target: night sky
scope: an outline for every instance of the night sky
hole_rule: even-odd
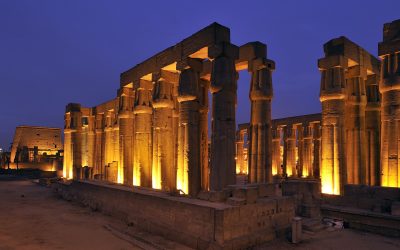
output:
[[[381,41],[383,24],[400,18],[400,0],[348,1],[277,1],[187,1],[79,0],[74,1],[40,0],[32,1],[0,0],[0,147],[8,149],[17,125],[34,125],[62,127],[65,105],[70,102],[78,102],[85,106],[94,106],[115,97],[119,84],[119,74],[160,51],[180,41],[215,21],[231,29],[231,41],[238,46],[251,41],[260,41],[268,45],[268,58],[276,61],[276,70],[273,75],[274,98],[272,108],[273,118],[320,112],[319,93],[320,76],[317,67],[317,59],[323,56],[322,45],[330,39],[344,35],[373,54],[377,55],[377,43]],[[246,72],[241,72],[239,81],[237,122],[242,123],[250,119],[248,98],[249,78]]]

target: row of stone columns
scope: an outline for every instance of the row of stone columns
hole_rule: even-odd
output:
[[[236,61],[239,56],[239,47],[226,43],[209,48],[209,56],[212,64],[210,79],[199,77],[203,70],[203,63],[201,59],[188,58],[176,64],[176,70],[169,72],[160,71],[143,77],[136,82],[120,88],[116,99],[83,112],[79,109],[66,113],[66,123],[71,124],[71,118],[75,122],[70,129],[66,129],[66,153],[66,162],[71,162],[77,174],[64,174],[67,178],[81,178],[80,172],[85,164],[93,168],[94,177],[131,185],[156,188],[167,191],[181,190],[185,194],[195,195],[201,190],[219,190],[236,183],[235,158],[235,148],[237,89]],[[271,114],[272,82],[271,75],[275,63],[266,59],[265,54],[255,56],[246,61],[252,77],[249,96],[251,101],[251,121],[249,131],[251,144],[249,150],[249,166],[250,182],[268,182],[272,180],[271,163]],[[208,139],[208,90],[212,95],[211,143]],[[90,128],[85,128],[81,123],[84,118],[89,118]],[[178,79],[171,80],[171,75],[179,75]]]
[[[399,41],[400,35],[400,21],[398,20],[384,25],[383,34],[383,41],[379,45],[378,54],[382,61],[381,70],[381,77],[379,86],[379,90],[382,95],[381,112],[382,110],[381,119],[381,175],[382,185],[390,187],[400,187],[400,45]]]
[[[320,148],[320,121],[310,121],[312,122],[301,124],[292,124],[280,125],[277,127],[272,129],[273,138],[272,171],[274,175],[278,175],[292,177],[308,177],[319,178],[319,168],[320,164],[319,160]]]
[[[322,150],[321,154],[322,160],[321,175],[322,193],[342,194],[344,184],[379,185],[379,106],[380,98],[377,86],[377,71],[373,63],[375,59],[358,47],[357,53],[359,62],[355,62],[343,55],[337,55],[335,51],[331,55],[329,49],[326,50],[327,56],[319,60],[319,68],[321,72],[321,83],[320,100],[322,104]],[[340,38],[325,44],[326,49],[339,42],[349,47],[355,45],[345,38]]]

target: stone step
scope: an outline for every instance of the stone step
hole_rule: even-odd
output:
[[[311,219],[309,218],[303,218],[302,222],[302,226],[303,230],[306,230],[312,232],[317,232],[321,231],[327,227],[322,223],[322,222],[320,218]]]

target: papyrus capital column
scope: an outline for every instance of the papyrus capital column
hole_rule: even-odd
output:
[[[322,104],[322,139],[321,180],[322,192],[332,194],[340,194],[342,186],[346,179],[345,168],[346,170],[345,145],[344,118],[345,105],[344,107],[345,89],[345,68],[347,68],[347,59],[339,55],[334,56],[328,56],[319,60],[318,65],[321,75],[320,100]]]
[[[135,92],[134,111],[134,125],[135,129],[134,140],[134,158],[133,181],[133,185],[147,187],[152,187],[152,116],[153,112],[152,105],[152,95],[153,83],[150,81],[140,79]]]
[[[213,100],[212,105],[212,128],[210,180],[210,190],[221,190],[228,185],[236,184],[235,161],[235,136],[236,130],[235,117],[237,93],[237,81],[238,75],[235,68],[235,60],[238,56],[238,48],[230,44],[221,44],[217,53],[213,55],[211,79],[211,83],[210,88]]]
[[[177,101],[179,102],[179,119],[178,142],[178,158],[177,181],[177,188],[192,196],[196,196],[201,188],[200,150],[199,111],[199,71],[192,68],[186,68],[181,71],[180,75]]]
[[[250,136],[249,155],[249,180],[251,183],[272,182],[272,147],[271,124],[271,101],[273,96],[272,81],[272,72],[275,67],[275,65],[273,61],[262,58],[256,58],[248,62],[250,63],[248,69],[251,74],[250,95],[251,107]]]
[[[161,189],[167,191],[172,191],[176,189],[175,177],[174,148],[173,123],[172,125],[174,103],[173,102],[173,84],[161,77],[155,82],[153,94],[153,100],[152,105],[154,110],[153,119],[153,168],[152,172],[153,178],[153,188]]]
[[[119,102],[118,118],[119,120],[119,133],[120,159],[117,176],[123,179],[123,183],[127,185],[133,185],[133,156],[134,148],[133,144],[134,140],[134,116],[133,111],[134,93],[133,88],[123,87],[118,90]]]
[[[381,185],[391,187],[400,187],[400,142],[400,69],[400,21],[398,20],[385,24],[383,30],[383,41],[379,43],[378,53],[380,58],[382,59],[381,70],[381,77],[379,87],[379,89],[382,95],[381,108],[381,168],[382,174]]]

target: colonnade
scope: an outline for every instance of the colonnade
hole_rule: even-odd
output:
[[[321,114],[311,114],[313,115],[298,116],[272,120],[271,141],[271,176],[290,177],[298,177],[319,178],[320,158],[320,149],[321,137],[320,128]],[[249,156],[247,152],[252,144],[249,135],[250,124],[240,124],[237,133],[236,151],[237,167],[237,173],[243,173],[247,174],[247,170],[248,166],[246,160]]]
[[[77,179],[92,178],[172,192],[178,191],[194,196],[201,190],[220,190],[236,183],[235,148],[237,89],[238,70],[247,69],[252,77],[249,93],[252,104],[250,133],[254,143],[249,150],[251,157],[249,171],[252,175],[251,182],[266,182],[271,180],[271,128],[270,105],[272,97],[272,86],[271,73],[274,68],[274,62],[266,58],[266,46],[260,42],[249,43],[239,47],[230,43],[225,27],[213,24],[189,38],[121,74],[121,86],[115,99],[92,108],[85,108],[77,104],[69,104],[66,109],[65,120],[65,146],[64,177]],[[211,136],[209,140],[208,116],[211,109]],[[198,45],[199,37],[203,37],[206,47]],[[209,109],[209,94],[212,98],[212,105]],[[224,41],[213,41],[220,38]],[[209,38],[214,43],[209,44]]]

